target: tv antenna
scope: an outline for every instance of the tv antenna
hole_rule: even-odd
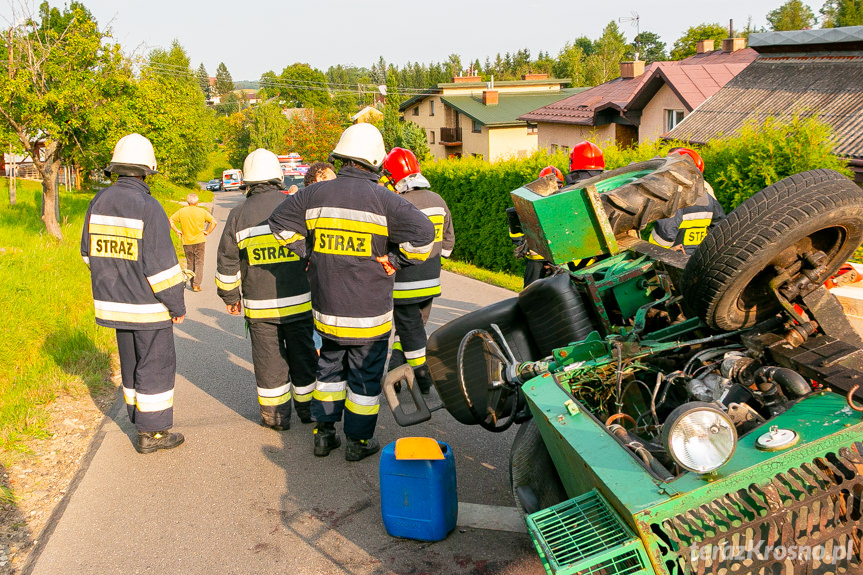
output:
[[[636,11],[632,11],[630,17],[621,17],[617,20],[621,23],[631,23],[636,29],[636,36],[633,43],[636,49],[635,56],[635,61],[639,60],[638,41],[640,34],[640,16]]]

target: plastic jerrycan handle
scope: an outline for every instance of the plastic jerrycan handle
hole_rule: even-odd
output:
[[[414,370],[406,363],[392,370],[387,374],[382,387],[386,399],[396,421],[400,426],[405,427],[421,423],[431,419],[431,413],[422,396],[419,385],[415,385]],[[400,403],[398,396],[395,390],[395,385],[400,382],[409,389],[416,411],[406,414]]]

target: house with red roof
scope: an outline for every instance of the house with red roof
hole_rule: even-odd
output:
[[[643,61],[621,62],[621,76],[615,79],[522,115],[518,118],[537,125],[538,148],[552,152],[562,149],[566,152],[576,143],[589,139],[601,146],[605,143],[615,143],[621,147],[658,139],[671,130],[702,103],[748,66],[757,56],[756,51],[745,47],[745,41],[739,37],[723,40],[721,49],[713,50],[713,40],[699,41],[696,54],[681,61],[654,62],[646,66]]]

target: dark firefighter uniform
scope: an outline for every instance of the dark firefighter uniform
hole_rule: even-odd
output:
[[[314,345],[309,285],[305,271],[306,262],[278,242],[267,224],[269,216],[285,197],[277,185],[262,183],[250,186],[247,199],[230,212],[222,235],[218,252],[216,278],[217,292],[226,305],[233,305],[241,301],[251,339],[258,398],[264,425],[286,427],[290,425],[292,395],[298,414],[303,421],[310,421],[309,404],[314,386],[317,355]]]
[[[657,220],[651,233],[649,242],[667,248],[674,248],[681,246],[686,255],[691,255],[707,235],[708,230],[720,222],[725,216],[724,210],[716,199],[706,191],[699,197],[694,205],[678,210],[672,217]]]
[[[425,261],[431,251],[434,239],[434,227],[427,217],[403,198],[378,185],[376,174],[349,165],[340,169],[337,179],[313,184],[296,194],[288,197],[275,210],[268,221],[273,233],[287,246],[301,255],[309,254],[309,277],[315,326],[323,339],[312,406],[312,418],[318,422],[338,422],[345,409],[344,432],[350,439],[361,440],[373,438],[379,407],[380,385],[386,360],[388,339],[392,328],[394,279],[376,258],[387,255],[396,268]]]
[[[514,245],[516,258],[525,258],[525,269],[523,286],[525,288],[533,282],[549,275],[549,269],[543,257],[535,252],[529,249],[515,207],[506,208],[506,213],[508,222],[509,236]]]
[[[394,302],[394,321],[396,334],[393,350],[402,352],[407,363],[412,367],[421,390],[426,393],[430,390],[432,382],[426,362],[426,347],[427,339],[425,327],[432,306],[433,298],[441,295],[440,273],[442,257],[448,258],[453,250],[455,238],[450,212],[443,198],[429,189],[417,188],[400,194],[407,200],[425,214],[435,227],[434,243],[428,259],[424,263],[399,269],[396,274],[393,294]]]
[[[96,324],[116,330],[124,395],[130,419],[141,433],[167,430],[173,426],[173,402],[176,359],[171,318],[185,316],[184,294],[184,277],[171,240],[169,220],[159,202],[150,196],[148,185],[138,178],[120,176],[115,184],[98,192],[92,200],[87,210],[81,243],[81,255],[90,268]]]

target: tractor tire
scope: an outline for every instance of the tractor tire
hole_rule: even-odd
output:
[[[511,488],[516,507],[523,518],[531,512],[547,508],[568,499],[562,483],[548,451],[543,441],[535,421],[531,419],[520,426],[513,441],[510,454],[510,472]],[[539,507],[535,510],[525,510],[518,496],[519,487],[529,487],[536,497]]]
[[[688,311],[699,316],[713,328],[727,331],[749,327],[774,315],[780,310],[780,304],[768,284],[776,274],[774,265],[791,270],[807,251],[819,250],[828,256],[824,271],[810,281],[813,288],[820,285],[846,262],[863,240],[863,190],[846,177],[832,170],[820,169],[800,173],[781,180],[750,197],[711,230],[689,260],[683,273],[681,291]],[[799,269],[792,277],[792,281],[800,277]]]
[[[656,220],[670,217],[680,208],[691,206],[704,191],[704,178],[689,157],[675,155],[631,164],[575,183],[574,187],[583,188],[592,185],[596,185],[614,235],[619,236],[631,230],[640,231]],[[626,180],[626,175],[641,172],[652,170],[631,180]],[[603,189],[623,181],[612,189]]]

